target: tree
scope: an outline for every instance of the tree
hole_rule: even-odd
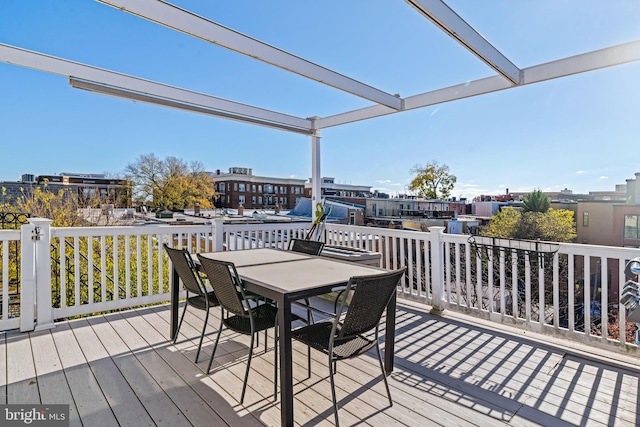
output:
[[[431,161],[424,166],[416,165],[409,172],[418,174],[412,180],[410,184],[409,189],[418,193],[418,195],[427,199],[444,199],[449,197],[458,177],[449,173],[449,167],[445,164],[440,165],[437,161]]]
[[[499,211],[496,215],[492,216],[490,223],[481,230],[481,235],[505,239],[514,238],[517,232],[519,222],[521,218],[521,213],[512,207],[508,207]]]
[[[561,242],[573,242],[576,236],[576,227],[572,211],[560,209],[549,208],[546,213],[538,212],[519,212],[513,208],[507,208],[492,217],[490,224],[484,227],[481,231],[481,235],[485,236],[509,239],[534,240]]]
[[[550,206],[550,199],[539,189],[527,194],[523,201],[521,206],[521,210],[523,213],[530,212],[534,212],[545,213],[549,210]]]
[[[52,226],[57,227],[74,227],[87,225],[85,220],[78,213],[78,202],[77,195],[70,189],[61,189],[55,192],[48,189],[48,184],[46,181],[42,187],[39,186],[33,189],[22,189],[22,195],[16,198],[12,203],[12,207],[20,212],[28,213],[32,217],[48,218],[52,220]]]
[[[139,156],[137,160],[127,165],[124,171],[128,179],[132,180],[134,188],[133,197],[135,203],[148,205],[154,208],[165,208],[175,210],[180,210],[198,203],[205,209],[213,206],[212,201],[216,195],[212,177],[204,171],[204,166],[199,162],[192,162],[189,166],[185,161],[175,157],[168,157],[162,161],[152,153]]]

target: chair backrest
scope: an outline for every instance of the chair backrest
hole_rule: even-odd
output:
[[[338,337],[346,337],[365,333],[375,328],[379,325],[382,315],[388,303],[396,291],[401,278],[405,273],[408,268],[404,267],[403,268],[379,275],[352,277],[349,282],[338,314],[336,320],[336,322],[339,318],[350,289],[355,289],[339,332]]]
[[[205,295],[206,291],[204,285],[199,276],[191,255],[188,250],[170,248],[166,243],[163,246],[169,257],[173,266],[184,285],[184,286],[189,292],[201,295]]]
[[[248,312],[243,303],[244,297],[244,290],[233,263],[216,260],[198,254],[198,258],[201,264],[203,270],[207,276],[217,298],[222,308],[236,315],[247,317],[249,316]]]
[[[289,243],[289,250],[291,251],[313,255],[320,255],[324,246],[324,242],[314,240],[292,239]]]

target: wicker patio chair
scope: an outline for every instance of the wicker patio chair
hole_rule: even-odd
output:
[[[296,239],[292,239],[289,243],[289,250],[295,252],[302,253],[310,255],[319,256],[322,251],[324,246],[324,242],[312,240]],[[309,298],[305,298],[305,303],[301,305],[308,307],[307,308],[307,324],[313,323],[313,314],[310,308],[311,307]]]
[[[290,251],[302,253],[310,255],[319,256],[323,250],[324,242],[314,240],[298,239],[292,239],[289,243],[289,249]],[[295,302],[307,308],[307,317],[306,321],[307,325],[314,323],[313,311],[312,310],[309,298],[304,298],[304,304],[297,302]],[[309,347],[308,352],[308,378],[311,378],[311,351]]]
[[[338,361],[353,358],[363,354],[375,347],[390,405],[393,404],[382,360],[379,344],[379,327],[383,313],[396,290],[402,276],[406,270],[406,266],[401,269],[371,276],[352,277],[347,284],[346,291],[342,296],[338,310],[334,319],[298,328],[292,332],[292,337],[328,355],[328,363],[336,427],[339,423],[334,378],[334,363]],[[349,291],[354,288],[350,304],[344,316],[342,314]],[[370,331],[375,331],[374,336],[370,337]],[[386,315],[395,315],[394,312]]]
[[[278,348],[277,341],[278,337],[277,330],[277,307],[270,303],[265,303],[251,306],[250,301],[256,301],[246,297],[244,287],[233,263],[216,260],[198,255],[199,260],[218,298],[221,308],[221,322],[207,369],[207,374],[209,374],[215,355],[223,327],[230,329],[238,333],[251,336],[251,341],[240,402],[243,404],[253,352],[255,336],[261,331],[275,327],[274,356],[274,400],[277,396],[277,366]]]
[[[173,340],[175,344],[186,312],[187,306],[190,306],[200,310],[204,310],[206,314],[203,327],[198,346],[195,361],[197,364],[206,329],[209,315],[209,309],[220,305],[213,291],[207,291],[207,290],[188,250],[170,248],[167,244],[164,244],[164,248],[168,255],[174,268],[181,280],[187,292],[186,302]]]

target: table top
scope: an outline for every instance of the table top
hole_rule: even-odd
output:
[[[324,289],[337,286],[345,285],[351,277],[381,274],[384,270],[379,268],[350,262],[340,261],[291,252],[272,249],[256,249],[252,250],[209,253],[202,255],[214,259],[228,261],[234,263],[240,277],[245,281],[281,294],[294,294],[302,292],[311,292],[316,289]]]
[[[295,252],[264,248],[253,249],[233,251],[229,251],[205,253],[200,253],[201,256],[221,261],[232,262],[235,264],[236,268],[253,265],[257,265],[284,262],[305,260],[309,259],[309,255]]]

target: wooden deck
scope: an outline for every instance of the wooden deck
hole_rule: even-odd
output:
[[[237,335],[223,334],[215,367],[210,376],[204,374],[215,336],[218,311],[214,310],[199,363],[193,361],[203,317],[195,310],[189,311],[181,330],[181,337],[175,345],[167,340],[169,312],[168,306],[153,307],[59,323],[51,330],[30,333],[8,332],[0,341],[0,402],[8,403],[70,404],[71,426],[278,426],[280,422],[279,402],[273,400],[273,339],[269,338],[270,350],[265,354],[261,334],[260,350],[253,361],[244,405],[238,405],[246,359],[248,340]],[[375,356],[367,356],[339,364],[336,380],[340,410],[340,420],[343,425],[381,426],[635,426],[640,425],[640,384],[638,371],[624,364],[606,363],[513,334],[448,317],[438,317],[416,308],[400,305],[397,315],[396,369],[389,378],[394,405],[389,407]],[[295,420],[298,425],[334,425],[326,360],[314,351],[313,376],[306,380],[306,348],[294,343]]]

